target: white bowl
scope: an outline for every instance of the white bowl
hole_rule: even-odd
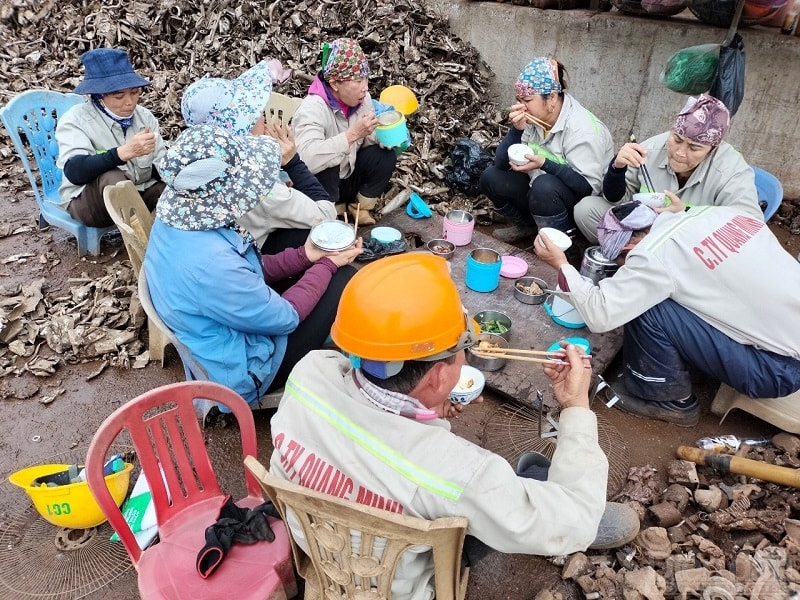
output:
[[[558,247],[563,251],[565,251],[572,246],[572,240],[568,235],[561,231],[550,227],[540,228],[538,232],[544,234]]]
[[[450,393],[449,397],[452,402],[464,405],[468,404],[479,397],[484,389],[485,381],[485,377],[481,371],[476,368],[469,365],[462,365],[459,380],[456,386]]]
[[[526,144],[519,143],[511,145],[508,149],[508,156],[511,163],[521,166],[530,162],[526,155],[532,155],[536,153]]]
[[[632,198],[634,201],[638,201],[642,204],[654,208],[667,206],[668,202],[668,199],[665,193],[647,192],[641,192],[633,195]]]

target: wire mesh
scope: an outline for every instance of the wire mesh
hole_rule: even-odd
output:
[[[122,544],[110,540],[113,530],[107,522],[99,526],[85,529],[67,529],[53,525],[40,516],[25,492],[6,480],[0,488],[0,598],[23,600],[42,598],[50,600],[77,600],[105,586],[130,569],[132,565]],[[83,464],[87,448],[71,450],[46,459],[40,463]],[[132,447],[116,447],[114,452],[125,453],[132,451]]]
[[[537,451],[551,458],[554,454],[557,442],[557,436],[548,436],[553,430],[553,426],[547,416],[556,421],[558,412],[547,409],[542,414],[542,425],[540,430],[538,412],[531,408],[523,406],[503,405],[491,416],[484,427],[483,438],[484,447],[505,458],[513,466],[524,452]],[[599,444],[609,460],[609,474],[607,490],[607,498],[611,498],[619,492],[626,480],[630,464],[630,453],[619,431],[601,414],[597,414]]]

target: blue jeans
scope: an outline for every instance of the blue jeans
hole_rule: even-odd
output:
[[[786,396],[800,389],[800,360],[737,342],[713,327],[687,309],[668,298],[625,325],[623,346],[625,369],[625,386],[630,393],[645,400],[662,401],[683,400],[691,394],[690,369],[699,371],[730,386],[739,392],[753,398],[769,398]]]

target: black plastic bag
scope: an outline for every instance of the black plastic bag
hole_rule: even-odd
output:
[[[452,164],[444,168],[444,182],[450,188],[464,193],[469,196],[477,196],[479,192],[479,182],[480,176],[485,169],[492,164],[494,159],[475,141],[467,138],[459,138],[456,142],[455,146],[450,155]]]
[[[719,64],[715,80],[709,93],[724,103],[732,116],[736,113],[744,97],[745,75],[745,56],[743,40],[737,32],[729,44],[720,48]]]

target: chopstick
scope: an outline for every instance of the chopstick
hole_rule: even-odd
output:
[[[498,346],[499,347],[481,348],[476,348],[472,350],[475,352],[494,353],[519,354],[526,355],[524,354],[551,356],[565,356],[566,352],[563,350],[546,351],[542,350],[518,349],[503,348]],[[588,358],[590,355],[586,355]]]
[[[357,205],[356,216],[355,214],[354,225],[354,233],[358,234],[357,233],[359,216],[360,216],[360,200]]]
[[[544,356],[563,356],[565,352],[557,350],[525,350],[513,348],[502,348],[498,346],[491,348],[474,348],[473,352],[484,352],[488,354],[494,353],[513,354],[540,354]]]
[[[482,351],[472,350],[473,353],[480,357],[489,358],[502,358],[521,361],[541,363],[555,365],[568,365],[569,363],[565,361],[546,358],[540,358],[499,353],[483,353]]]
[[[528,122],[541,127],[545,130],[548,131],[552,129],[552,125],[543,121],[528,113],[525,113],[525,117]]]
[[[650,192],[656,192],[655,188],[645,163],[643,163],[639,168],[641,175],[645,185]],[[636,143],[637,141],[632,129],[631,129],[629,133],[631,142]]]

